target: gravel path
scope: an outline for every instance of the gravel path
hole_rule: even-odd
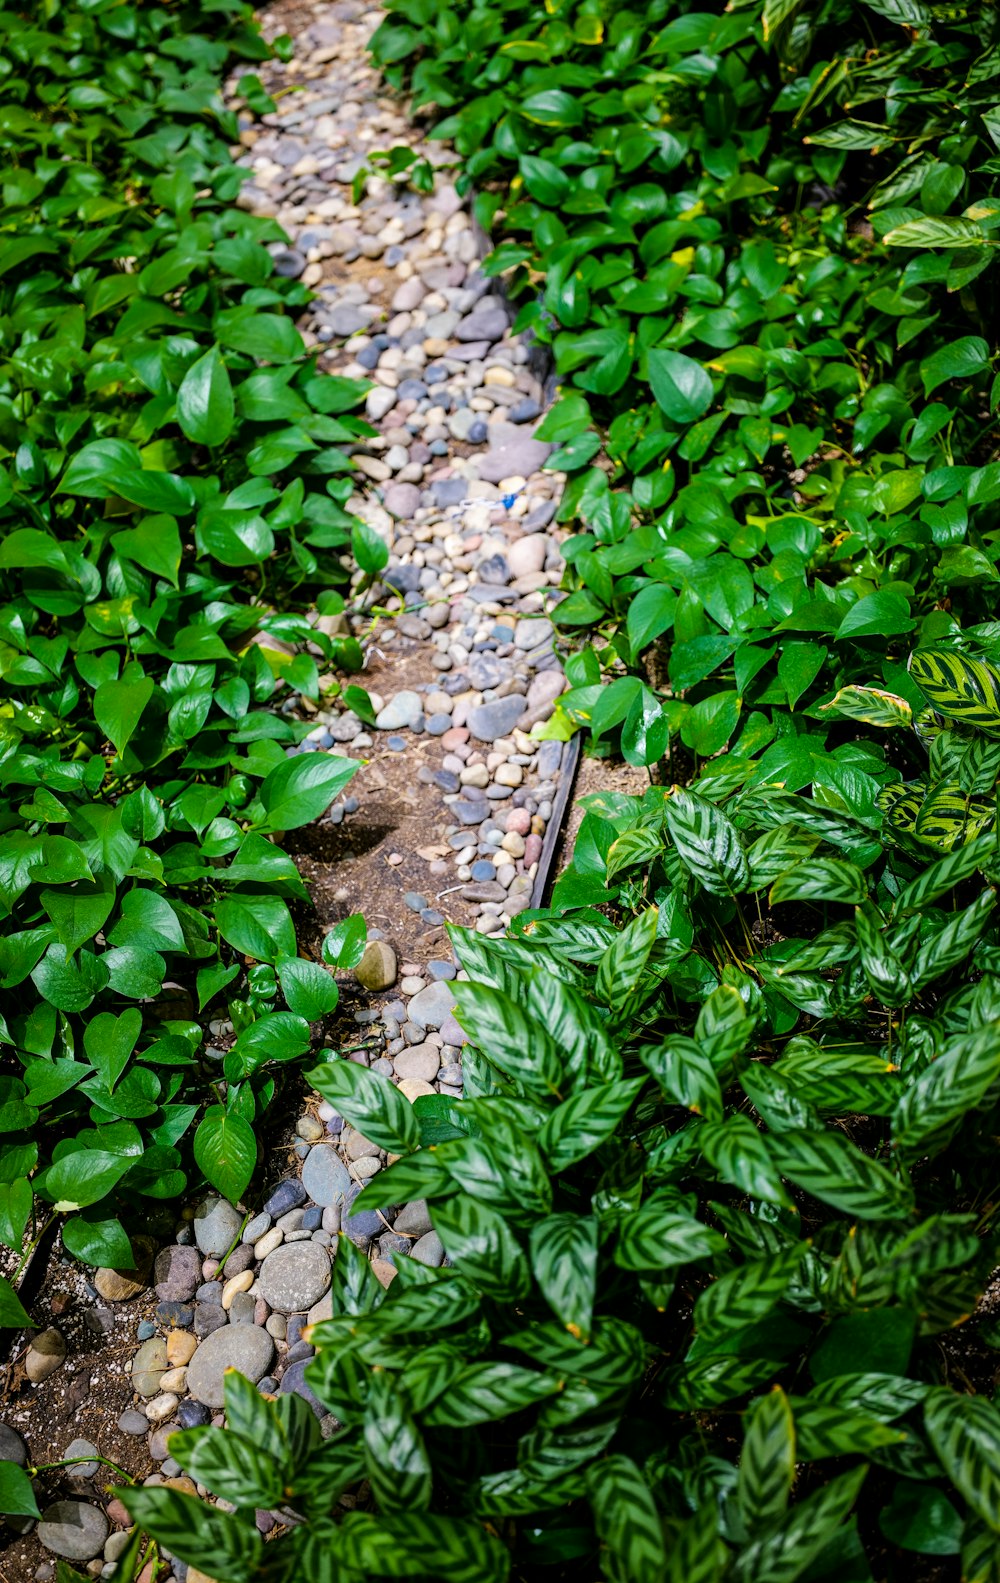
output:
[[[533,436],[546,399],[537,349],[511,334],[509,308],[478,266],[484,244],[445,171],[429,196],[373,176],[356,205],[351,184],[374,152],[405,144],[439,164],[449,157],[439,144],[425,146],[368,62],[364,46],[381,15],[349,0],[263,13],[266,33],[291,32],[296,58],[260,72],[280,109],[244,130],[242,160],[253,173],[240,201],[255,213],[276,216],[291,240],[273,248],[278,268],[317,292],[301,326],[328,373],[372,380],[366,415],[379,432],[354,457],[367,489],[347,503],[389,545],[390,561],[353,624],[374,668],[395,680],[379,697],[374,729],[349,712],[319,708],[307,748],[350,754],[365,764],[327,821],[349,830],[386,754],[412,755],[414,778],[438,810],[421,848],[387,857],[426,877],[403,897],[412,929],[369,930],[371,942],[356,977],[371,998],[353,1013],[364,1045],[350,1056],[395,1080],[406,1095],[461,1094],[461,1031],[452,1016],[455,969],[442,929],[455,901],[483,934],[499,934],[528,904],[562,768],[563,745],[531,739],[531,726],[548,718],[565,683],[546,609],[562,568],[554,519],[563,478],[541,470],[551,448]],[[301,1337],[306,1324],[328,1313],[331,1263],[340,1232],[368,1251],[380,1281],[390,1283],[400,1256],[440,1265],[444,1253],[422,1202],[354,1213],[352,1202],[385,1165],[385,1155],[314,1096],[298,1119],[291,1158],[302,1171],[279,1182],[256,1214],[212,1196],[187,1210],[150,1272],[155,1296],[137,1281],[100,1271],[87,1297],[132,1337],[126,1364],[134,1401],[108,1421],[107,1433],[148,1451],[146,1480],[194,1490],[166,1448],[173,1429],[221,1421],[222,1375],[235,1365],[266,1390],[300,1392],[328,1424],[303,1375],[313,1349]],[[6,1576],[48,1583],[58,1555],[106,1577],[123,1546],[127,1516],[118,1501],[97,1504],[105,1470],[83,1461],[68,1489],[80,1498],[53,1503],[35,1533],[5,1553]],[[58,1325],[36,1337],[25,1361],[32,1391],[63,1367],[68,1350]],[[17,1425],[31,1442],[30,1399],[0,1427],[20,1456]],[[66,1447],[69,1455],[110,1454],[99,1431]],[[341,912],[365,908],[365,897],[337,891]],[[443,944],[439,958],[415,948],[431,930]],[[216,1020],[208,1037],[223,1047],[233,1030]],[[173,1583],[194,1583],[196,1573],[175,1561]],[[278,1519],[261,1512],[263,1533]],[[344,618],[319,617],[336,631]]]

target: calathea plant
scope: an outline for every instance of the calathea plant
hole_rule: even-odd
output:
[[[993,888],[974,877],[995,851],[991,836],[921,864],[879,840],[877,807],[861,818],[770,785],[750,786],[752,768],[721,765],[714,783],[591,804],[576,851],[619,920],[583,905],[522,917],[504,942],[453,932],[469,981],[455,983],[457,1015],[467,1031],[466,1098],[405,1101],[385,1078],[337,1058],[310,1074],[315,1086],[364,1134],[399,1156],[358,1203],[426,1200],[449,1261],[436,1271],[403,1259],[387,1292],[346,1237],[336,1253],[332,1319],[314,1327],[310,1384],[340,1426],[315,1454],[271,1432],[267,1491],[282,1489],[290,1532],[262,1548],[250,1512],[265,1490],[240,1471],[250,1451],[220,1435],[171,1443],[194,1477],[242,1509],[231,1515],[156,1488],[126,1496],[134,1516],[182,1558],[210,1555],[221,1580],[263,1577],[529,1579],[598,1572],[612,1583],[775,1583],[775,1579],[911,1580],[915,1554],[961,1557],[964,1577],[986,1583],[1000,1561],[1000,1411],[945,1366],[955,1346],[975,1360],[993,1334],[973,1319],[1000,1248],[990,1197],[992,1139],[1000,1117],[1000,985]]]

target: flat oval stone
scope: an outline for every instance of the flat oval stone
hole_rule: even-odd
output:
[[[109,1532],[109,1524],[103,1510],[83,1502],[63,1500],[46,1507],[36,1533],[40,1543],[53,1554],[69,1560],[80,1561],[91,1561],[101,1553]]]
[[[228,1251],[241,1229],[243,1218],[231,1204],[219,1197],[207,1197],[196,1209],[193,1224],[196,1243],[204,1255],[218,1257]]]
[[[273,1340],[265,1329],[247,1325],[227,1325],[208,1335],[201,1343],[188,1365],[187,1388],[191,1396],[209,1408],[220,1409],[224,1406],[224,1376],[227,1369],[234,1368],[256,1384],[268,1372],[274,1356]]]
[[[284,1245],[268,1255],[261,1266],[258,1279],[262,1296],[272,1309],[287,1314],[307,1311],[324,1295],[331,1283],[332,1276],[330,1254],[324,1247],[310,1240]]]
[[[141,1344],[133,1360],[131,1374],[133,1387],[137,1393],[145,1398],[151,1398],[159,1392],[161,1379],[168,1366],[166,1343],[162,1337],[156,1336]]]
[[[350,1175],[334,1146],[320,1143],[312,1148],[304,1163],[302,1174],[303,1186],[314,1203],[326,1208],[343,1203],[352,1185]]]

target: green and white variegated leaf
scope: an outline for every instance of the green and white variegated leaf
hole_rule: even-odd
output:
[[[997,838],[991,835],[982,835],[933,863],[902,888],[893,905],[893,917],[900,918],[919,912],[929,907],[976,871],[985,861],[998,858]]]
[[[924,1424],[931,1443],[947,1474],[975,1514],[995,1532],[1000,1532],[1000,1407],[980,1396],[961,1395],[944,1387],[931,1392],[925,1403]]]
[[[873,909],[858,907],[855,914],[856,932],[862,967],[873,994],[880,1003],[890,1007],[899,1007],[912,997],[912,984],[904,967],[887,943],[881,919]]]
[[[653,1075],[668,1099],[711,1121],[721,1121],[723,1116],[723,1094],[714,1064],[699,1043],[683,1035],[673,1035],[658,1046],[643,1048],[641,1058]]]
[[[922,944],[915,957],[911,974],[914,988],[918,989],[960,964],[971,950],[985,928],[996,902],[996,892],[989,887],[966,908],[951,916],[943,928]]]
[[[596,1291],[599,1225],[595,1217],[563,1213],[549,1216],[535,1224],[530,1235],[530,1256],[535,1280],[545,1300],[557,1318],[579,1339],[588,1340],[591,1328]]]
[[[662,831],[662,820],[658,819],[654,825],[642,825],[625,831],[614,840],[607,854],[607,876],[609,880],[622,870],[640,865],[644,866],[663,852],[664,842]]]
[[[837,1456],[871,1454],[886,1446],[904,1443],[908,1437],[906,1431],[895,1428],[866,1413],[847,1408],[842,1403],[796,1402],[794,1406],[797,1444],[800,1460],[806,1462]]]
[[[768,898],[773,906],[782,902],[808,900],[829,903],[857,903],[865,899],[868,892],[863,874],[855,865],[836,858],[813,858],[780,875],[771,888]]]
[[[940,783],[930,789],[922,801],[914,823],[914,835],[923,845],[939,850],[950,851],[995,828],[996,810],[993,802],[966,796],[957,783]]]
[[[782,874],[803,862],[809,860],[822,838],[818,833],[804,830],[791,823],[764,832],[747,850],[750,878],[748,889],[755,891],[770,885]]]
[[[657,907],[648,907],[625,927],[607,949],[598,965],[595,987],[596,997],[613,1010],[621,1006],[638,987],[657,936],[658,912]]]
[[[913,1190],[878,1161],[872,1159],[841,1134],[829,1131],[798,1130],[768,1137],[768,1147],[781,1173],[796,1185],[820,1200],[860,1219],[890,1219],[908,1215],[913,1209]]]
[[[586,1157],[613,1135],[617,1135],[623,1119],[646,1081],[640,1077],[586,1088],[568,1098],[549,1114],[538,1137],[538,1144],[552,1172],[558,1173]]]
[[[784,1295],[806,1250],[806,1244],[799,1244],[774,1253],[763,1259],[747,1262],[717,1279],[701,1293],[695,1305],[694,1322],[699,1337],[713,1339],[755,1323],[773,1310]]]
[[[699,1013],[695,1028],[694,1038],[717,1071],[723,1072],[746,1047],[758,1019],[756,1014],[750,1012],[739,990],[732,984],[721,984],[707,997]]]
[[[961,1561],[963,1583],[1000,1583],[1000,1535],[986,1523],[967,1520],[963,1529]]]
[[[832,1479],[804,1500],[796,1503],[777,1523],[741,1551],[734,1574],[739,1583],[794,1583],[818,1555],[831,1544],[854,1505],[868,1469],[864,1465]]]
[[[749,1533],[753,1534],[765,1524],[780,1518],[787,1506],[795,1474],[796,1452],[795,1429],[790,1402],[781,1387],[775,1387],[771,1392],[752,1402],[744,1417],[744,1439],[740,1457],[737,1499],[741,1517]]]
[[[902,1094],[893,1117],[893,1137],[895,1145],[910,1155],[933,1153],[945,1143],[969,1113],[977,1107],[1000,1078],[1000,1029],[995,1022],[962,1036],[941,1054],[912,1081]]]
[[[993,792],[1000,770],[1000,741],[977,736],[970,743],[961,757],[958,770],[959,786],[965,794],[971,796],[989,794]]]
[[[879,689],[850,685],[840,689],[831,702],[823,706],[823,710],[831,710],[855,721],[886,729],[912,727],[912,709],[907,701],[895,694]]]
[[[559,1054],[544,1025],[529,1015],[507,995],[485,984],[457,981],[454,985],[456,1004],[456,1019],[495,1068],[516,1082],[527,1095],[558,1092],[562,1069]]]
[[[792,1200],[786,1190],[762,1134],[747,1115],[735,1111],[721,1123],[706,1123],[698,1128],[696,1137],[705,1157],[723,1180],[747,1195],[787,1208],[792,1208]]]
[[[723,811],[695,793],[675,789],[665,801],[664,810],[668,834],[681,861],[701,886],[711,894],[734,896],[746,890],[749,884],[749,865],[736,827]]]
[[[914,650],[909,659],[909,674],[934,710],[950,719],[993,735],[1000,734],[1000,672],[987,662],[971,658],[952,650],[928,649]]]
[[[557,1376],[524,1368],[509,1362],[469,1363],[449,1380],[447,1388],[422,1415],[422,1423],[436,1427],[464,1428],[501,1419],[559,1392],[563,1383]]]
[[[662,1583],[668,1558],[662,1519],[638,1466],[624,1455],[614,1455],[595,1462],[588,1478],[589,1497],[601,1548],[602,1569],[609,1583]]]

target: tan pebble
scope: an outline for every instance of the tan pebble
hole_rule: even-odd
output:
[[[395,1278],[398,1272],[395,1266],[387,1261],[379,1259],[374,1259],[371,1265],[372,1270],[382,1287],[387,1288]]]
[[[525,843],[523,836],[512,831],[504,835],[500,844],[503,850],[516,858],[524,857]]]
[[[146,1404],[144,1411],[147,1418],[151,1423],[160,1423],[171,1417],[179,1404],[178,1397],[172,1393],[165,1393],[155,1397]]]
[[[178,1366],[165,1372],[160,1379],[160,1385],[163,1392],[168,1393],[182,1393],[186,1387],[187,1370],[186,1366]]]
[[[509,387],[513,387],[517,380],[511,369],[501,365],[496,365],[486,370],[483,382],[486,386],[492,385]]]
[[[512,787],[520,787],[523,777],[523,772],[521,766],[513,763],[506,763],[500,765],[496,770],[494,778],[497,784]]]
[[[283,1232],[278,1228],[272,1228],[254,1244],[254,1256],[257,1261],[261,1261],[271,1252],[281,1245],[283,1238]]]
[[[411,1102],[425,1095],[433,1095],[436,1091],[430,1083],[418,1078],[405,1079],[398,1085],[399,1091]]]
[[[197,1337],[190,1332],[177,1329],[168,1332],[166,1338],[167,1358],[170,1364],[175,1366],[186,1365],[190,1360],[198,1344]]]
[[[402,863],[403,859],[401,854],[393,852],[387,856],[387,862],[393,866],[397,866]]]
[[[537,814],[532,816],[531,825],[531,833],[540,836],[544,834],[546,828],[545,821]]]
[[[221,1303],[223,1309],[228,1311],[236,1294],[248,1291],[253,1284],[254,1276],[252,1270],[248,1269],[228,1279],[223,1288]]]
[[[197,1488],[193,1480],[183,1474],[164,1479],[163,1486],[168,1487],[193,1496],[197,1494]],[[193,1575],[204,1577],[204,1574],[195,1574],[193,1569],[189,1568],[187,1575],[190,1580]]]

